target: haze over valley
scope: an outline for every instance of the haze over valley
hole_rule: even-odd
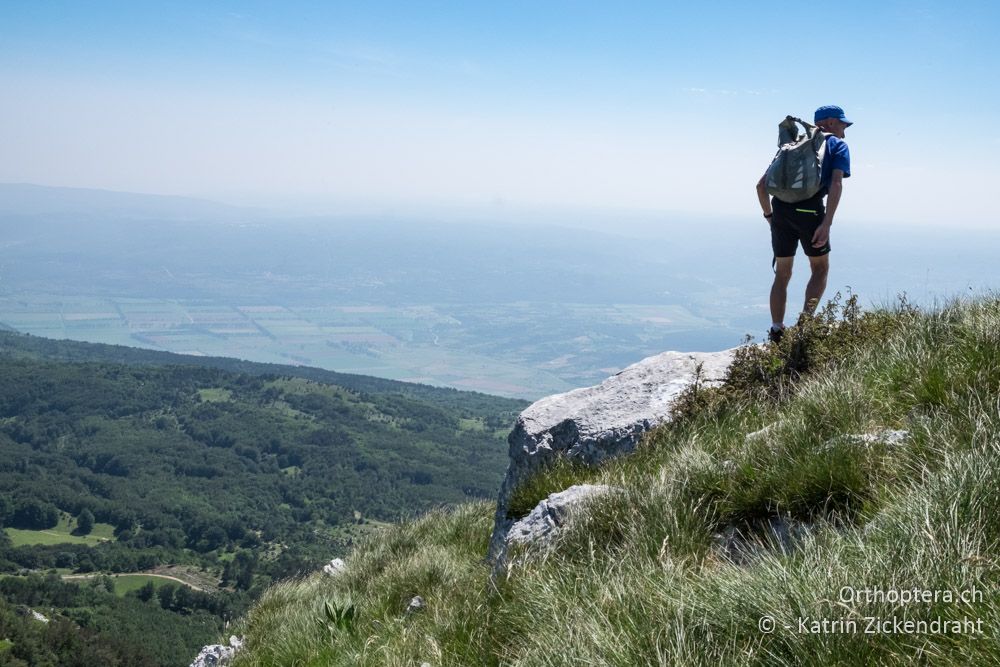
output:
[[[766,299],[770,270],[765,228],[755,219],[730,221],[674,216],[552,213],[553,224],[521,224],[501,212],[476,217],[367,215],[297,218],[191,199],[5,184],[0,189],[0,325],[39,336],[138,346],[183,353],[312,366],[529,399],[594,383],[629,364],[665,349],[710,351],[736,346],[749,333],[758,336],[767,321]],[[1000,244],[996,233],[979,232],[980,242],[970,247],[930,228],[908,234],[906,255],[884,253],[890,231],[845,224],[834,238],[838,251],[829,293],[850,287],[868,303],[888,303],[904,292],[911,301],[930,302],[940,295],[982,290],[997,275],[991,259]],[[963,262],[952,260],[961,245]]]

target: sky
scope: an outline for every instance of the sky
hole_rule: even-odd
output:
[[[760,216],[753,186],[776,150],[777,124],[787,113],[809,118],[817,105],[838,104],[855,123],[847,132],[853,163],[838,217],[870,222],[1000,228],[991,200],[997,178],[1000,48],[1000,2],[955,0],[822,3],[509,1],[501,2],[261,2],[84,2],[1,0],[0,19],[0,181],[202,197],[237,204],[331,212],[355,208],[448,206],[513,211],[525,209],[634,210],[696,216]]]

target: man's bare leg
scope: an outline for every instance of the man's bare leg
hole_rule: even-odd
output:
[[[812,314],[821,299],[826,287],[829,268],[829,254],[819,256],[809,256],[811,275],[806,287],[805,294],[805,301],[802,312]]]
[[[787,298],[787,287],[791,278],[794,257],[776,257],[775,275],[770,294],[770,310],[773,323],[783,323],[785,314]]]

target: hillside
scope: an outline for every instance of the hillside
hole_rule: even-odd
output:
[[[595,468],[562,463],[533,477],[520,488],[521,514],[549,494],[583,482],[609,485],[612,491],[591,500],[548,547],[523,545],[496,574],[485,560],[495,505],[480,501],[434,512],[368,538],[349,553],[346,571],[332,577],[322,573],[272,587],[235,629],[247,640],[234,665],[700,665],[825,665],[996,664],[1000,662],[998,584],[1000,469],[1000,300],[992,299],[921,312],[904,303],[893,309],[859,313],[853,300],[840,309],[834,305],[790,332],[780,346],[748,346],[739,352],[721,388],[694,386],[677,400],[674,420],[649,433],[635,452]]]
[[[382,525],[436,507],[494,495],[505,465],[505,434],[522,401],[304,368],[182,356],[127,348],[48,340],[0,332],[0,516],[0,573],[28,575],[58,568],[58,573],[162,573],[174,565],[193,591],[169,584],[169,600],[162,580],[146,581],[151,601],[175,617],[154,622],[165,627],[181,618],[201,625],[177,630],[186,643],[175,651],[188,656],[272,581],[313,569],[345,551],[357,537]],[[116,580],[84,596],[78,586],[22,576],[0,578],[0,593],[11,604],[41,605],[101,634],[122,625],[108,620],[135,603],[135,591],[120,590]],[[128,626],[144,633],[157,615],[147,603],[142,614],[129,612],[131,618],[147,617],[147,627]],[[162,655],[148,664],[181,664]],[[12,632],[0,621],[0,640]],[[89,607],[91,616],[69,611]]]
[[[351,391],[373,394],[392,394],[425,401],[443,408],[458,408],[475,411],[477,415],[495,413],[498,405],[504,410],[511,410],[523,405],[525,401],[511,400],[497,402],[497,397],[482,393],[333,371],[309,366],[254,362],[230,357],[198,356],[127,346],[52,339],[0,329],[0,357],[42,361],[99,362],[137,366],[189,366],[209,368],[255,376],[267,375],[300,378],[326,384],[336,385]]]

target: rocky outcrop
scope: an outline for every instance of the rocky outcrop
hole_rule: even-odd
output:
[[[235,655],[242,647],[243,643],[243,639],[232,635],[229,640],[229,645],[209,645],[202,648],[198,655],[191,664],[190,667],[222,667],[229,664]]]
[[[702,380],[710,385],[722,382],[735,350],[711,353],[691,353],[667,352],[647,358],[625,369],[598,385],[544,398],[529,406],[519,417],[508,439],[510,463],[499,493],[494,528],[487,557],[496,565],[503,560],[509,532],[515,521],[507,512],[512,491],[523,479],[563,455],[590,465],[633,450],[645,432],[669,419],[672,401],[693,381],[698,366],[702,366]]]
[[[416,594],[410,601],[406,610],[406,614],[412,614],[424,610],[427,606],[425,601],[422,596]]]
[[[572,514],[585,504],[590,499],[613,490],[614,486],[582,484],[572,486],[563,491],[551,494],[543,500],[525,517],[513,523],[507,534],[506,548],[515,543],[529,544],[542,549],[551,543],[560,530],[569,520]]]
[[[906,430],[900,430],[887,428],[878,431],[860,434],[849,434],[832,440],[825,444],[825,448],[830,449],[844,445],[867,448],[880,444],[892,447],[899,447],[905,445],[910,439],[910,432]]]
[[[329,576],[334,577],[338,576],[346,570],[346,564],[344,560],[340,558],[333,558],[330,562],[323,567],[323,572]]]
[[[28,617],[35,621],[47,624],[50,622],[50,619],[35,610],[23,605],[16,606],[16,612],[23,616]]]

